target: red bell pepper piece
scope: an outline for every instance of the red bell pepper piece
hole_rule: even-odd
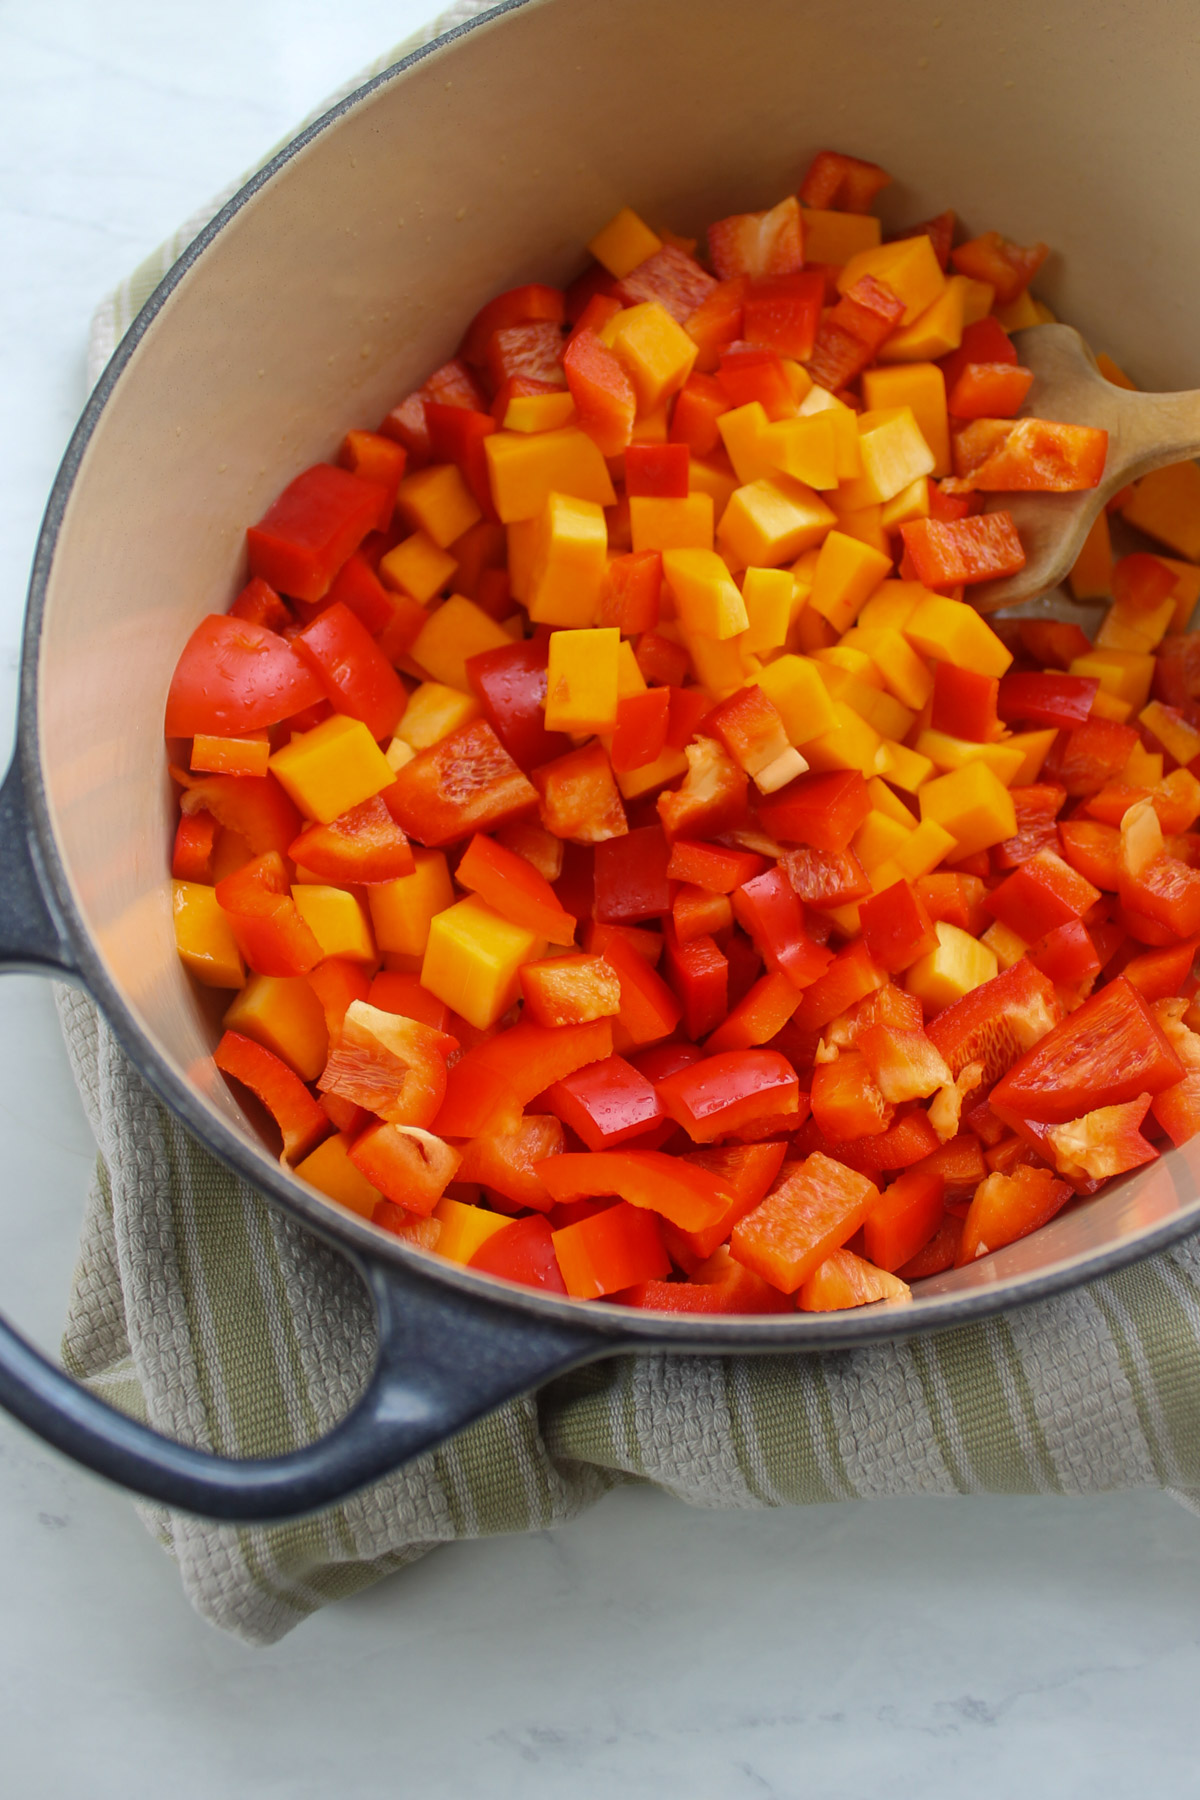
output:
[[[626,1203],[608,1207],[553,1232],[553,1245],[568,1294],[577,1299],[596,1299],[615,1294],[642,1281],[664,1279],[672,1270],[655,1214]]]
[[[1156,697],[1168,705],[1183,708],[1193,699],[1200,695],[1200,631],[1167,635],[1157,652],[1153,688]]]
[[[410,395],[388,414],[379,427],[381,433],[404,445],[408,452],[410,469],[425,465],[431,458],[431,444],[425,409],[427,402],[459,406],[478,411],[486,409],[486,397],[482,387],[466,362],[459,358],[455,358],[434,372],[420,388]]]
[[[948,662],[937,662],[935,666],[930,722],[933,729],[970,741],[984,743],[1000,736],[1001,729],[997,715],[998,680]]]
[[[799,197],[803,205],[816,209],[866,213],[879,192],[892,183],[892,177],[879,165],[837,151],[823,150],[816,153],[800,185]]]
[[[994,316],[990,315],[965,327],[959,347],[940,359],[939,365],[943,372],[947,393],[952,390],[967,367],[974,364],[1003,365],[1016,368],[1018,361],[1017,352],[1004,328]]]
[[[980,418],[1014,418],[1025,401],[1033,382],[1032,370],[1005,362],[971,362],[965,365],[948,392],[947,406],[950,417],[969,420]]]
[[[578,1135],[590,1151],[606,1151],[642,1135],[667,1116],[653,1083],[620,1055],[614,1055],[602,1061],[593,1063],[558,1081],[545,1091],[542,1104]]]
[[[578,425],[590,435],[605,457],[616,457],[629,446],[636,413],[636,394],[628,375],[614,354],[592,330],[578,328],[572,335],[563,354],[563,366],[568,386],[575,402]]]
[[[555,835],[584,845],[597,845],[609,839],[623,836],[628,828],[624,809],[609,760],[601,743],[594,742],[532,770],[533,780],[541,797],[540,816],[544,827]]]
[[[924,1109],[916,1107],[899,1114],[885,1131],[829,1145],[829,1153],[850,1167],[873,1178],[924,1163],[939,1147],[939,1141]],[[809,1150],[824,1148],[828,1140],[808,1145]],[[796,1148],[800,1146],[804,1133],[796,1138]],[[813,1121],[809,1119],[805,1132],[812,1127]]]
[[[884,1133],[892,1123],[896,1107],[887,1102],[873,1079],[865,1056],[857,1048],[842,1052],[834,1061],[817,1064],[813,1072],[810,1100],[812,1118],[823,1135],[832,1143]]]
[[[1047,1135],[1058,1172],[1074,1185],[1107,1180],[1157,1159],[1158,1151],[1141,1134],[1140,1127],[1151,1105],[1151,1095],[1144,1093],[1134,1099],[1118,1105],[1097,1108],[1067,1123],[1048,1128]]]
[[[732,1197],[727,1208],[711,1225],[694,1231],[684,1231],[670,1224],[664,1228],[664,1239],[672,1255],[689,1274],[698,1275],[702,1264],[725,1243],[734,1225],[760,1202],[775,1181],[787,1153],[787,1142],[774,1142],[728,1145],[686,1153],[685,1160],[709,1172],[727,1189]]]
[[[731,406],[736,407],[755,402],[762,405],[769,420],[778,421],[795,416],[796,401],[779,355],[774,350],[749,344],[731,344],[721,355],[716,377]]]
[[[573,319],[567,342],[580,330],[589,330],[598,335],[602,335],[605,328],[623,309],[621,302],[614,295],[598,291],[593,294],[577,317]]]
[[[670,441],[685,445],[694,457],[709,457],[720,447],[721,441],[717,419],[730,408],[728,398],[722,385],[706,373],[692,373],[677,396],[669,429]],[[738,326],[724,342],[732,342],[740,333],[740,320]]]
[[[254,576],[240,592],[229,608],[229,616],[255,624],[280,634],[294,622],[291,609],[266,581]]]
[[[998,715],[1007,723],[1025,722],[1029,724],[1069,729],[1087,722],[1100,684],[1096,678],[1048,672],[1018,672],[1006,674],[999,683]]]
[[[798,204],[790,198],[766,212],[739,214],[710,223],[707,230],[709,257],[715,272],[722,281],[739,276],[757,277],[799,271],[804,263],[801,218]]]
[[[1120,971],[1148,1003],[1177,996],[1189,998],[1196,990],[1193,965],[1200,942],[1200,938],[1190,938],[1179,944],[1146,952],[1132,957]]]
[[[857,771],[839,771],[827,774],[803,775],[757,806],[763,828],[781,842],[807,844],[824,851],[838,853],[846,851],[851,839],[872,808],[865,778]]]
[[[538,793],[510,756],[486,720],[475,719],[422,752],[401,769],[388,795],[389,808],[410,836],[429,847],[438,847],[515,818],[535,807]]]
[[[1051,982],[1024,958],[938,1014],[926,1028],[929,1037],[956,1078],[970,1062],[983,1065],[983,1083],[989,1086],[1054,1028],[1060,1012]]]
[[[812,939],[806,928],[804,907],[783,870],[776,866],[733,891],[732,902],[735,915],[762,955],[769,969],[782,971],[798,987],[808,987],[826,970],[832,960],[832,952]]]
[[[485,1133],[474,1136],[461,1146],[462,1160],[456,1175],[461,1182],[477,1182],[492,1194],[499,1195],[504,1201],[542,1213],[548,1212],[553,1203],[551,1194],[535,1170],[538,1163],[562,1152],[565,1140],[562,1123],[550,1114],[524,1114],[515,1129],[507,1133]]]
[[[697,1142],[705,1143],[732,1133],[758,1119],[798,1113],[799,1107],[799,1083],[794,1069],[779,1052],[756,1048],[719,1053],[659,1081],[658,1092],[668,1113]]]
[[[737,276],[716,284],[704,299],[682,322],[688,334],[699,347],[695,367],[703,378],[717,367],[722,352],[744,337],[744,300],[750,284],[746,276]],[[695,454],[706,455],[709,450],[697,449]],[[677,441],[688,441],[685,431]],[[716,449],[716,439],[708,448]]]
[[[691,1162],[657,1151],[629,1149],[575,1154],[567,1153],[538,1165],[538,1172],[558,1201],[616,1194],[630,1205],[657,1213],[685,1231],[697,1231],[712,1224],[726,1212],[733,1197],[718,1175]]]
[[[652,825],[638,828],[596,845],[593,917],[599,922],[633,924],[669,911],[671,900],[667,871],[669,851],[661,825]]]
[[[713,291],[717,283],[690,254],[675,245],[665,244],[616,284],[616,295],[627,307],[648,301],[659,304],[680,324],[684,324]]]
[[[929,237],[940,266],[944,271],[947,266],[957,221],[955,212],[950,208],[939,214],[905,230],[895,233],[895,237],[903,239],[924,235]]]
[[[1058,737],[1052,749],[1042,772],[1066,788],[1068,796],[1078,797],[1094,793],[1119,775],[1138,740],[1137,730],[1112,720],[1095,718]]]
[[[616,1046],[622,1050],[648,1045],[670,1035],[680,1020],[682,1009],[671,989],[648,962],[625,938],[614,936],[604,942],[601,953],[618,977],[621,992],[620,1009],[615,1037]]]
[[[386,489],[345,469],[319,463],[293,480],[257,524],[246,532],[250,570],[278,591],[301,600],[318,600],[327,592],[338,569],[371,530],[384,529],[391,518]]]
[[[864,1252],[870,1261],[883,1270],[895,1272],[919,1254],[937,1233],[945,1215],[945,1181],[939,1174],[910,1169],[889,1185],[868,1211],[863,1227]]]
[[[675,891],[671,905],[672,920],[680,942],[685,943],[699,937],[729,933],[733,925],[733,909],[728,897],[710,893],[699,887],[680,885]]]
[[[427,1218],[455,1176],[461,1159],[459,1151],[425,1130],[392,1123],[380,1123],[367,1127],[349,1149],[350,1160],[385,1197],[411,1215]]]
[[[1132,879],[1121,872],[1118,889],[1123,909],[1161,926],[1177,938],[1190,938],[1200,932],[1200,873],[1176,857],[1163,853]]]
[[[731,1009],[728,1015],[707,1040],[706,1049],[709,1054],[756,1047],[770,1043],[793,1016],[801,1003],[802,993],[781,970],[762,976]]]
[[[368,1001],[371,987],[370,978],[362,965],[339,958],[326,958],[310,971],[306,978],[324,1009],[328,1033],[331,1041],[340,1033],[349,1005],[355,1000]],[[339,1124],[339,1130],[348,1128]]]
[[[282,1133],[284,1161],[291,1164],[303,1159],[320,1139],[328,1135],[330,1121],[299,1077],[273,1053],[255,1041],[235,1031],[225,1031],[213,1054],[214,1061],[221,1072],[248,1088],[273,1116]]]
[[[762,872],[766,866],[766,859],[754,853],[680,837],[672,843],[666,872],[670,879],[688,882],[714,893],[729,894]]]
[[[928,1244],[896,1272],[900,1278],[909,1283],[942,1273],[955,1266],[962,1237],[963,1220],[954,1214],[947,1212],[941,1224]]]
[[[1112,576],[1112,591],[1114,604],[1127,611],[1153,611],[1173,592],[1177,582],[1177,575],[1158,557],[1146,552],[1137,552],[1120,559],[1114,566]]]
[[[965,1219],[956,1264],[961,1266],[1028,1235],[1054,1217],[1072,1195],[1069,1183],[1057,1179],[1050,1169],[1018,1165],[1008,1175],[997,1172],[989,1175],[976,1191]]]
[[[393,880],[414,872],[415,864],[410,844],[380,795],[374,797],[351,809],[327,825],[314,824],[301,833],[288,847],[288,854],[296,864],[324,881],[338,885],[365,885]]]
[[[1120,834],[1116,827],[1086,819],[1074,818],[1059,822],[1058,833],[1064,857],[1074,868],[1097,887],[1113,893],[1118,889],[1120,878]]]
[[[660,794],[655,805],[668,837],[716,835],[724,831],[735,830],[746,819],[748,778],[716,739],[702,735],[684,746],[689,769],[680,787]]]
[[[689,491],[689,475],[690,455],[686,444],[669,442],[665,444],[629,444],[625,453],[625,483],[627,497],[643,496],[671,498],[685,498]]]
[[[444,1034],[454,1035],[451,1030],[453,1016],[450,1008],[422,985],[417,974],[399,971],[384,970],[375,975],[364,994],[353,996],[366,999],[372,1008],[404,1016]],[[309,979],[312,984],[317,971]]]
[[[517,1130],[521,1109],[549,1086],[587,1064],[613,1054],[613,1028],[608,1017],[584,1024],[551,1029],[526,1020],[468,1050],[449,1070],[446,1098],[434,1126],[443,1137],[464,1138],[492,1131]]]
[[[433,461],[456,465],[487,520],[496,521],[485,449],[486,440],[497,428],[497,422],[490,412],[431,401],[426,401],[425,412]]]
[[[805,991],[798,1017],[801,1027],[819,1032],[837,1017],[885,983],[887,975],[875,962],[866,944],[860,940],[839,953],[824,973]]]
[[[547,639],[530,639],[502,648],[481,652],[467,659],[467,677],[490,725],[513,760],[526,772],[567,752],[570,740],[563,734],[547,732],[544,725],[548,655]]]
[[[1009,872],[1042,850],[1059,850],[1059,840],[1055,820],[1066,799],[1065,789],[1053,783],[1038,783],[1009,790],[1015,809],[1018,829],[1015,836],[994,847],[991,854],[992,867],[998,873]]]
[[[193,740],[190,762],[191,771],[241,775],[262,776],[267,773],[271,747],[266,731],[258,733],[248,733],[235,737],[224,737],[198,733]]]
[[[901,526],[906,561],[911,563],[916,579],[933,588],[975,583],[1016,574],[1025,564],[1025,554],[1010,513],[998,510],[942,525],[932,520],[917,520]]]
[[[710,709],[710,701],[704,690],[699,688],[686,688],[677,683],[669,685],[669,712],[666,746],[678,750],[685,750]]]
[[[601,1018],[616,1018],[620,1007],[620,985],[614,971],[602,955],[569,954],[522,965],[520,977],[527,1013],[539,1024],[547,1027],[580,1024]]]
[[[487,836],[477,833],[464,851],[456,871],[457,883],[478,895],[505,918],[532,931],[556,945],[572,945],[577,921],[562,909],[550,883],[526,859]]]
[[[1071,920],[1082,918],[1101,897],[1100,891],[1053,851],[1043,851],[1026,861],[986,897],[984,904],[988,912],[1030,943]]]
[[[318,941],[290,898],[290,883],[282,856],[273,850],[257,857],[215,885],[215,893],[245,960],[256,973],[280,977],[304,975],[323,957]]]
[[[614,557],[609,563],[600,598],[599,623],[603,626],[617,626],[626,638],[650,631],[658,623],[662,582],[662,559],[660,551],[644,551]]]
[[[324,603],[300,604],[299,609],[304,617],[318,616],[325,604],[341,604],[354,614],[372,638],[378,639],[396,619],[396,599],[383,585],[367,557],[360,548],[349,557],[336,576]],[[400,454],[399,446],[391,445]]]
[[[919,878],[914,889],[934,922],[943,921],[976,935],[986,927],[987,914],[981,911],[985,885],[981,879],[969,873],[942,870]],[[974,917],[973,908],[981,913],[978,919]]]
[[[669,917],[664,922],[664,973],[682,1008],[682,1022],[687,1035],[694,1039],[704,1037],[718,1025],[728,1011],[728,962],[711,936],[701,935],[682,943],[672,921]]]
[[[1066,671],[1075,658],[1088,652],[1091,646],[1087,636],[1077,624],[1047,619],[1032,619],[1019,621],[1019,636],[1022,649],[1038,664]]]
[[[1024,247],[1011,242],[995,231],[990,231],[952,250],[950,259],[956,271],[974,280],[987,282],[994,288],[997,304],[1006,305],[1023,292],[1046,258],[1049,247],[1040,242]]]
[[[643,1281],[612,1297],[617,1303],[646,1310],[696,1314],[721,1314],[767,1312],[790,1310],[789,1302],[736,1264],[730,1264],[742,1278],[736,1285],[714,1282],[705,1283],[671,1280]]]
[[[920,957],[936,948],[937,939],[933,921],[926,906],[912,884],[903,879],[862,903],[859,914],[863,940],[874,962],[889,973],[896,973],[907,968]]]
[[[555,1252],[553,1232],[547,1221],[536,1213],[518,1220],[489,1236],[470,1260],[469,1267],[526,1286],[565,1295],[567,1291]]]
[[[682,645],[649,630],[642,633],[635,648],[635,659],[644,678],[648,683],[668,684],[677,687],[685,680],[690,667],[690,660],[686,650]]]
[[[202,811],[193,815],[183,814],[177,826],[172,855],[172,875],[175,879],[209,885],[212,879],[212,860],[218,826],[215,818],[207,812]]]
[[[817,908],[836,908],[863,900],[871,893],[870,881],[857,858],[851,851],[835,852],[818,850],[809,845],[785,850],[780,861],[793,888],[805,904]]]
[[[486,367],[493,389],[500,388],[507,380],[523,377],[554,383],[560,388],[566,383],[561,359],[566,341],[559,326],[551,321],[531,321],[502,328],[493,332],[486,346]]]
[[[231,616],[209,615],[196,627],[179,658],[170,684],[165,715],[165,734],[169,737],[190,737],[198,733],[231,736],[269,726],[324,698],[322,683],[286,640],[265,627]]]
[[[391,736],[405,709],[408,697],[398,676],[357,616],[341,603],[329,604],[294,640],[295,648],[315,671],[327,695],[338,710],[364,722],[376,740]]]
[[[1184,1069],[1149,1007],[1129,982],[1119,976],[1056,1026],[1013,1064],[994,1089],[990,1101],[993,1111],[1016,1129],[1015,1119],[1047,1123],[1065,1122],[1099,1106],[1117,1105],[1144,1092],[1153,1096],[1182,1079]]]
[[[881,345],[897,326],[904,313],[904,303],[883,283],[868,275],[863,277],[823,316],[807,368],[814,382],[832,392],[844,387],[872,361]]]
[[[775,1190],[735,1226],[730,1245],[735,1258],[783,1292],[794,1292],[815,1268],[856,1233],[879,1196],[871,1180],[819,1152],[798,1163],[785,1164]]]
[[[543,322],[561,326],[566,320],[565,297],[561,289],[538,283],[530,283],[506,291],[494,297],[473,318],[463,338],[459,354],[465,361],[481,367],[486,364],[488,343],[496,330],[532,322]]]
[[[666,688],[649,688],[643,692],[621,699],[618,704],[617,722],[611,745],[610,758],[613,770],[618,774],[640,768],[656,761],[665,749],[670,707],[670,690]]]
[[[1101,961],[1086,927],[1081,919],[1072,919],[1051,930],[1030,946],[1028,954],[1031,962],[1057,984],[1069,984],[1084,981],[1100,972]]]
[[[812,353],[824,298],[824,278],[819,274],[806,272],[768,276],[752,281],[745,296],[743,335],[749,344],[765,347],[793,360],[806,361]]]
[[[438,1114],[447,1089],[446,1058],[459,1048],[457,1039],[410,1016],[378,1009],[363,1001],[351,1001],[318,1084],[323,1092],[335,1093],[392,1123],[427,1128]]]
[[[1010,424],[980,462],[966,471],[974,488],[980,492],[1065,492],[1092,489],[1101,481],[1107,455],[1108,435],[1104,430],[1027,417]]]

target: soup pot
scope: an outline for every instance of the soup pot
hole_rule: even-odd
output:
[[[0,798],[0,963],[84,983],[148,1083],[211,1152],[355,1261],[378,1309],[379,1362],[356,1409],[324,1440],[274,1461],[229,1461],[171,1442],[105,1405],[0,1324],[0,1403],[81,1463],[157,1501],[212,1517],[265,1521],[331,1504],[543,1379],[616,1351],[820,1351],[978,1319],[1115,1269],[1200,1227],[1196,1148],[1174,1151],[1017,1245],[921,1285],[912,1304],[824,1315],[686,1318],[565,1300],[506,1284],[414,1250],[333,1204],[282,1169],[208,1059],[218,1033],[210,1001],[192,986],[175,955],[168,874],[174,805],[162,748],[163,701],[175,660],[200,616],[226,607],[244,578],[243,533],[297,470],[334,454],[346,429],[376,420],[452,353],[465,322],[492,293],[531,279],[569,280],[580,268],[580,246],[624,203],[685,233],[730,212],[767,207],[792,190],[817,147],[842,147],[897,172],[882,205],[886,224],[962,206],[966,224],[1056,246],[1038,287],[1052,306],[1152,387],[1200,387],[1200,341],[1187,298],[1200,290],[1200,158],[1195,154],[1200,45],[1186,4],[957,0],[940,19],[878,0],[513,0],[401,61],[320,119],[246,184],[182,256],[139,315],[89,402],[54,486],[36,556],[25,633],[18,749]]]

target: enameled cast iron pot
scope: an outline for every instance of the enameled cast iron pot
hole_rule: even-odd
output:
[[[438,1442],[504,1400],[569,1367],[628,1348],[701,1351],[830,1349],[981,1318],[1119,1267],[1200,1227],[1196,1148],[1175,1152],[1024,1242],[924,1286],[912,1307],[738,1320],[657,1316],[539,1296],[410,1250],[282,1172],[209,1062],[215,1019],[175,956],[167,875],[173,811],[161,740],[165,689],[178,654],[199,616],[226,606],[242,581],[242,533],[297,470],[332,454],[346,428],[374,421],[453,351],[465,321],[492,293],[528,279],[570,279],[582,244],[622,203],[685,232],[792,192],[813,149],[840,146],[896,170],[884,217],[912,220],[954,204],[970,227],[1047,240],[1059,253],[1038,285],[1050,304],[1152,387],[1200,387],[1200,338],[1191,313],[1200,284],[1200,166],[1195,119],[1200,43],[1186,2],[954,0],[941,19],[880,0],[512,0],[373,80],[288,147],[221,211],[150,298],[88,404],[53,491],[37,554],[26,624],[18,753],[0,797],[0,963],[82,982],[96,998],[137,1066],[178,1117],[228,1165],[353,1258],[379,1310],[380,1362],[356,1410],[326,1439],[277,1462],[229,1462],[172,1443],[105,1406],[0,1324],[0,1403],[77,1460],[147,1496],[196,1513],[248,1521],[289,1516],[333,1502]]]

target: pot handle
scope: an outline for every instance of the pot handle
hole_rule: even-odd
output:
[[[56,1448],[95,1472],[155,1502],[211,1519],[250,1524],[291,1518],[335,1504],[442,1442],[486,1413],[556,1375],[624,1347],[593,1328],[519,1314],[501,1301],[454,1290],[402,1268],[357,1258],[355,1264],[374,1299],[380,1354],[366,1389],[352,1410],[324,1439],[270,1460],[226,1458],[173,1441],[110,1406],[41,1354],[0,1317],[0,1406]],[[17,759],[0,787],[0,968],[78,978],[67,933],[54,912],[40,869]]]

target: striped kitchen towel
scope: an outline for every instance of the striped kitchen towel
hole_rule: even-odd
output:
[[[568,1521],[620,1481],[647,1480],[693,1506],[755,1508],[899,1495],[997,1492],[1081,1494],[1133,1487],[1165,1488],[1189,1505],[1200,1503],[1200,1241],[1194,1239],[1126,1273],[980,1326],[827,1356],[621,1358],[587,1368],[511,1405],[343,1505],[313,1518],[272,1528],[225,1528],[146,1506],[142,1515],[178,1564],[188,1598],[207,1619],[253,1644],[271,1644],[323,1604],[358,1590],[453,1538],[547,1528]],[[145,1086],[86,997],[63,989],[58,997],[68,1051],[99,1147],[62,1351],[67,1369],[112,1402],[174,1437],[233,1456],[279,1455],[327,1431],[352,1403],[374,1360],[372,1311],[352,1267],[224,1169],[181,1129]],[[145,262],[96,313],[89,349],[93,381],[151,290],[228,192]],[[465,3],[383,58],[343,92],[482,7]]]

